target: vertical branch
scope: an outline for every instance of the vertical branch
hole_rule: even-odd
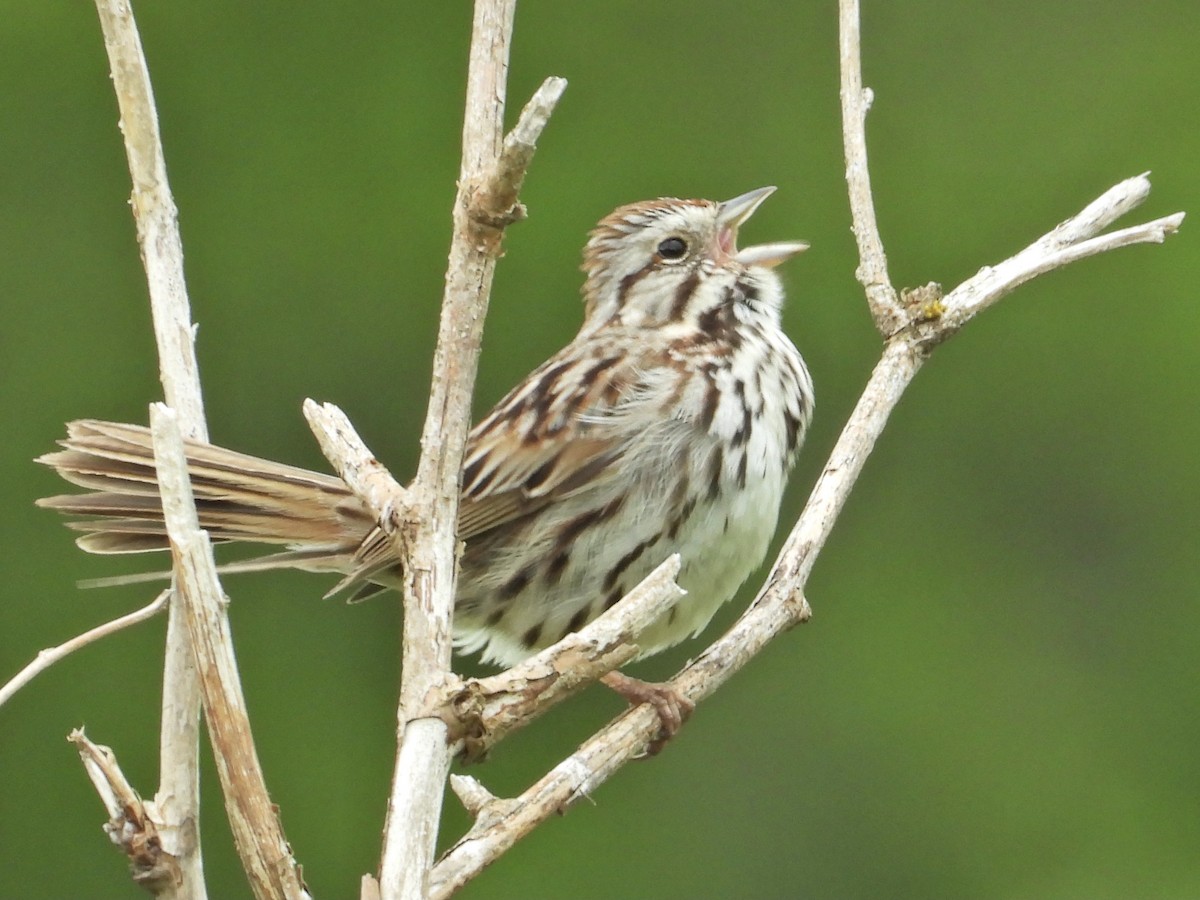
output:
[[[131,204],[137,228],[137,236],[147,277],[165,401],[177,412],[185,437],[208,440],[194,345],[194,332],[183,273],[183,254],[177,219],[178,213],[170,191],[149,74],[131,7],[123,0],[96,0],[120,112],[120,120],[132,181]]]
[[[260,900],[304,900],[308,897],[268,792],[258,759],[235,660],[225,598],[219,582],[209,537],[199,526],[182,436],[175,411],[161,404],[151,404],[151,425],[156,469],[166,529],[170,539],[177,584],[176,596],[186,619],[195,666],[201,685],[205,713],[232,834],[254,896]]]
[[[165,401],[178,412],[184,435],[206,440],[207,434],[193,340],[194,334],[184,280],[182,250],[175,205],[170,192],[149,75],[131,8],[125,0],[96,0],[120,115],[120,120],[132,181],[131,203],[148,284]],[[160,783],[156,799],[163,848],[179,859],[181,876],[177,895],[201,899],[205,896],[199,830],[199,778],[198,769],[200,688],[191,654],[186,624],[177,595],[169,606],[164,668],[160,746]]]
[[[855,275],[865,289],[870,310],[878,328],[886,337],[894,334],[906,322],[904,313],[888,274],[886,257],[878,229],[870,184],[865,137],[865,119],[871,100],[871,92],[863,87],[861,69],[860,20],[858,0],[839,0],[839,31],[842,115],[846,176],[854,234],[859,248],[860,262]]]
[[[456,571],[456,529],[460,472],[470,418],[470,402],[486,309],[503,228],[472,215],[472,195],[501,150],[508,58],[516,0],[478,0],[475,6],[469,64],[461,169],[453,216],[454,229],[435,356],[430,401],[421,440],[422,456],[410,494],[411,518],[397,534],[405,560],[404,621],[397,760],[388,806],[380,873],[382,898],[422,898],[433,857],[449,761],[446,724],[425,711],[426,699],[450,674],[452,616]]]

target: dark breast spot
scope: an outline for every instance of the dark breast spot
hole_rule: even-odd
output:
[[[503,600],[510,600],[522,592],[528,586],[532,579],[533,575],[532,567],[527,566],[511,578],[499,588],[499,597]]]
[[[603,589],[607,591],[612,589],[621,576],[657,539],[651,539],[640,543],[622,557],[605,576],[603,583]]]
[[[523,646],[527,649],[533,649],[537,644],[540,639],[542,631],[542,626],[540,623],[533,626],[526,631],[521,639]]]
[[[678,532],[694,511],[696,504],[696,498],[692,497],[686,501],[672,519],[668,528],[667,535],[668,539],[672,540],[676,539]]]
[[[570,550],[564,549],[554,556],[547,568],[545,574],[545,580],[548,585],[554,585],[560,580],[565,569],[570,559]]]
[[[719,339],[722,334],[727,327],[728,316],[723,305],[717,305],[705,310],[698,319],[697,325],[701,332],[711,339]]]
[[[589,607],[585,606],[574,614],[568,623],[562,637],[578,631],[584,627],[588,622],[589,614]]]
[[[716,499],[720,492],[722,475],[724,462],[724,456],[722,448],[719,445],[713,452],[710,457],[709,466],[709,476],[708,499]]]
[[[797,446],[798,442],[801,423],[800,417],[789,409],[785,411],[785,423],[787,438],[787,442],[786,447],[788,452],[794,452]]]
[[[747,398],[745,382],[739,379],[734,384],[734,389],[742,410],[742,421],[731,440],[732,446],[739,447],[748,442],[751,433],[753,417]]]

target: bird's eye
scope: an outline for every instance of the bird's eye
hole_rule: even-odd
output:
[[[676,260],[682,258],[686,253],[688,248],[686,242],[682,239],[678,237],[668,237],[659,243],[657,250],[658,254],[664,259],[669,260]]]

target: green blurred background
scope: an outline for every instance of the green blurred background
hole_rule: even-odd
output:
[[[629,767],[563,820],[549,822],[465,891],[465,897],[1200,898],[1200,610],[1196,246],[1193,221],[1163,247],[1138,247],[1082,263],[1023,288],[937,353],[895,415],[812,577],[813,623],[788,634],[709,702],[658,760]],[[340,403],[378,454],[405,478],[414,467],[454,193],[470,13],[468,3],[139,3],[180,217],[212,435],[224,445],[324,469],[298,409],[305,396]],[[525,3],[518,10],[509,92],[514,113],[546,74],[571,80],[526,183],[530,219],[511,230],[496,282],[477,395],[480,411],[573,334],[580,320],[578,254],[588,227],[617,204],[663,194],[723,198],[768,183],[781,188],[746,230],[746,241],[807,238],[814,249],[788,266],[787,328],[810,362],[819,395],[817,418],[783,510],[793,520],[880,350],[856,282],[841,163],[835,2]],[[877,92],[869,137],[881,226],[898,284],[954,283],[1020,248],[1122,178],[1152,169],[1156,191],[1137,218],[1200,209],[1200,6],[1193,0],[868,3],[864,16],[866,82]],[[78,592],[74,581],[136,567],[79,553],[56,517],[31,504],[62,486],[33,463],[77,416],[143,421],[160,391],[113,98],[95,12],[87,2],[9,3],[0,30],[0,305],[3,524],[0,680],[44,648],[147,601],[149,587]],[[289,573],[229,580],[239,657],[268,784],[316,896],[356,896],[358,874],[374,869],[393,749],[398,613],[388,600],[352,607],[319,600],[327,581]],[[116,749],[127,774],[149,796],[155,784],[162,621],[107,639],[50,670],[0,712],[0,897],[141,897],[100,829],[104,813],[64,736],[75,725]],[[507,742],[474,774],[500,795],[518,793],[622,707],[596,688]],[[207,761],[203,848],[212,898],[248,897]],[[695,641],[634,671],[664,677],[703,645]],[[449,801],[442,843],[462,832],[467,818]],[[707,632],[731,621],[749,590]]]

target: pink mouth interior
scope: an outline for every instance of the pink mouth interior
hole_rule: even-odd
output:
[[[723,228],[719,230],[718,239],[718,243],[721,250],[731,255],[736,252],[736,233],[735,229]]]

